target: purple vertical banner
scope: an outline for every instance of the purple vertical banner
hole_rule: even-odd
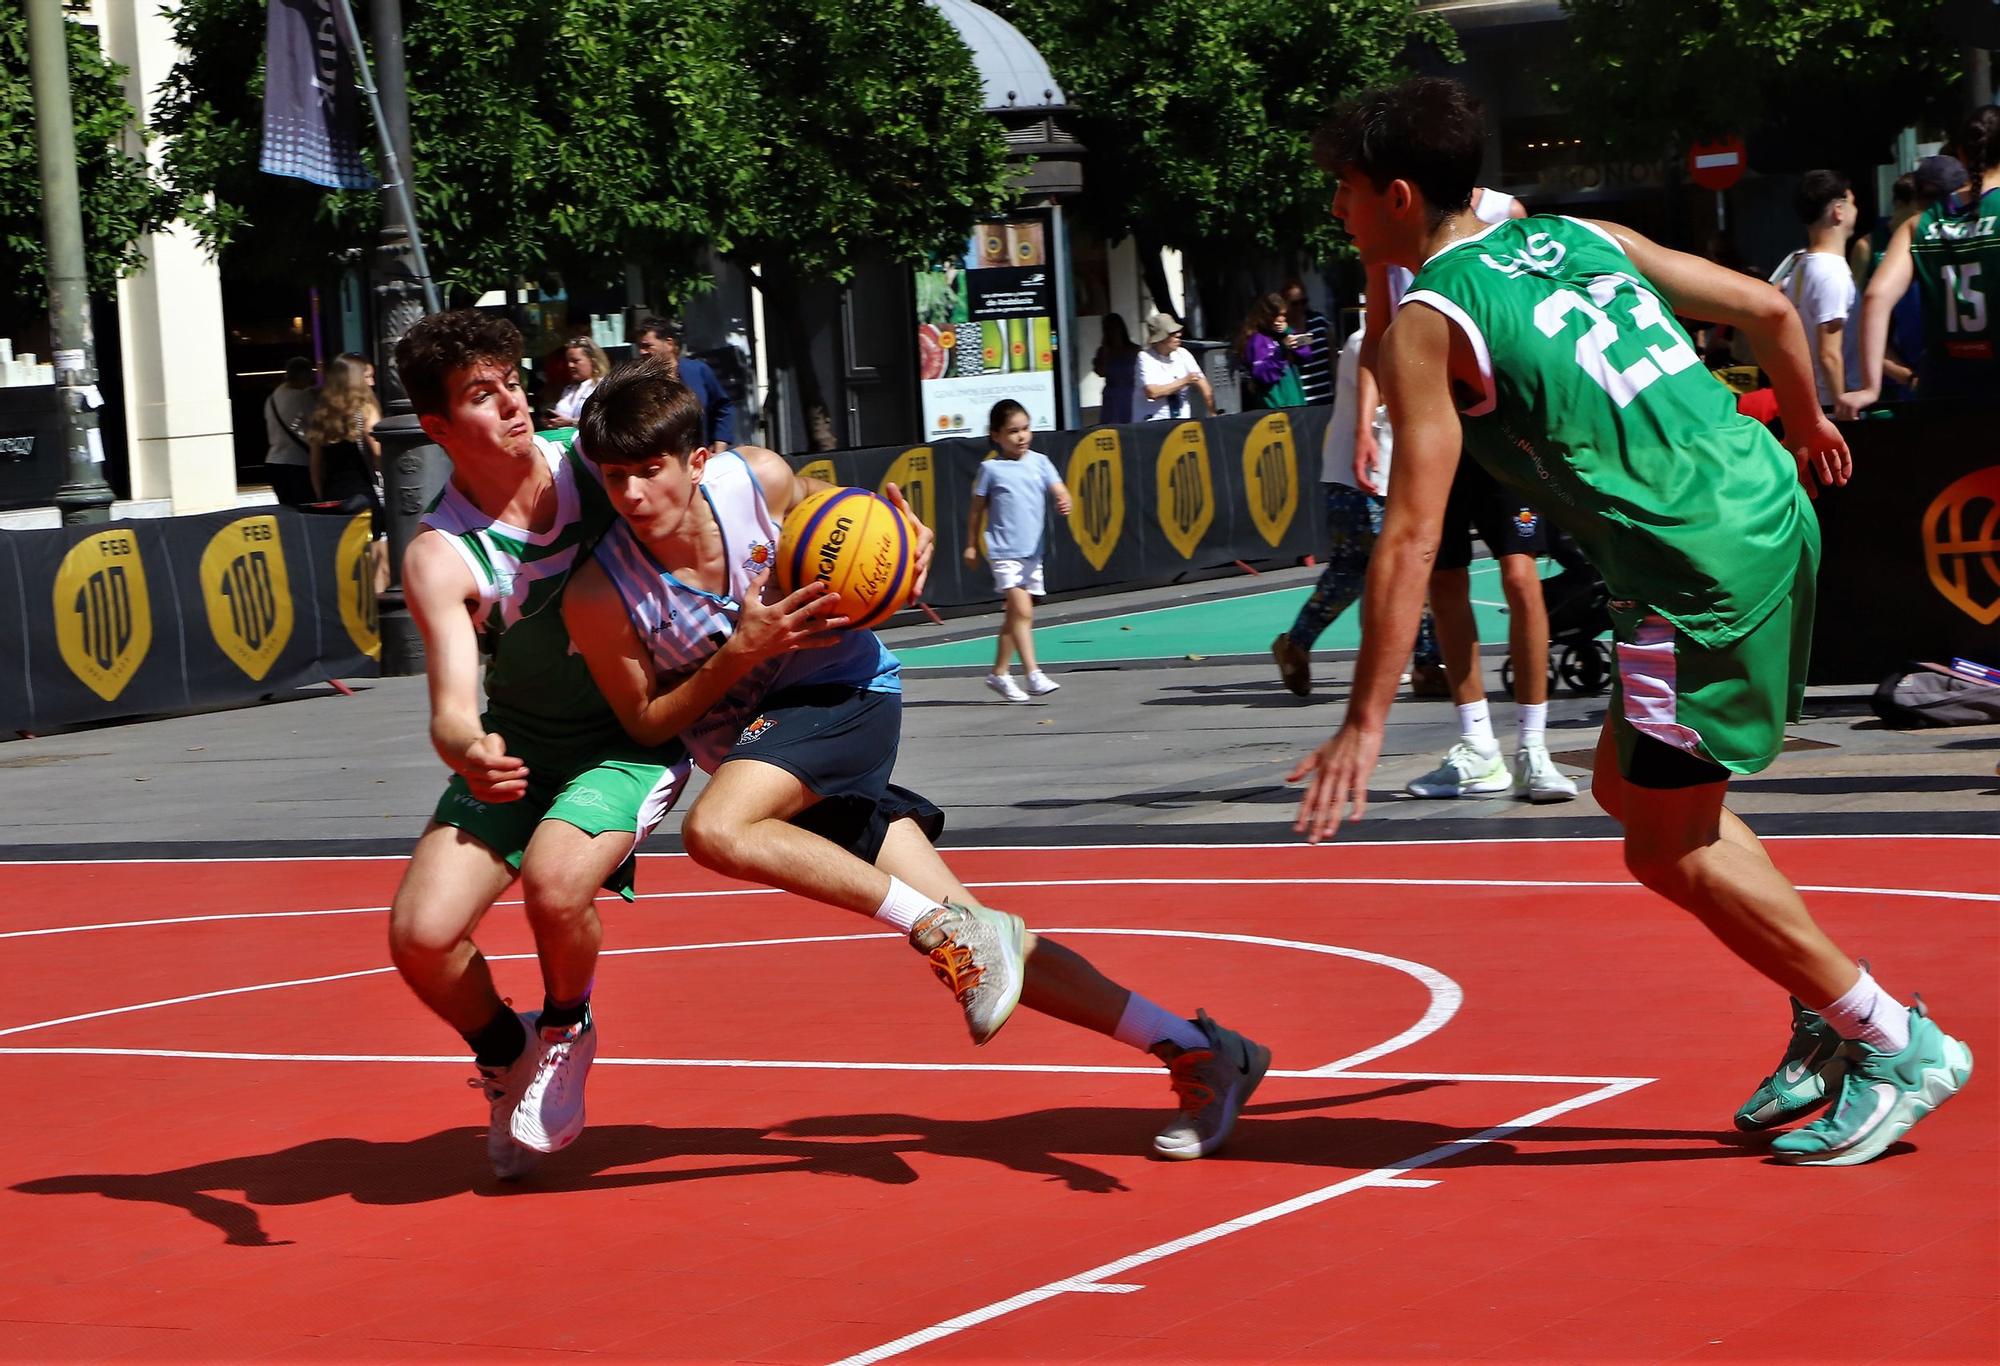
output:
[[[269,0],[262,146],[259,167],[264,172],[298,178],[332,188],[371,189],[378,183],[361,158],[359,100],[350,60],[339,39],[332,0]]]

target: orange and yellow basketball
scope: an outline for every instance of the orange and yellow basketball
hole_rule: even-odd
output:
[[[880,625],[915,596],[916,530],[910,519],[885,499],[866,489],[850,487],[822,490],[790,510],[783,523],[775,575],[780,589],[787,594],[813,579],[826,583],[840,600],[840,610],[854,629]]]

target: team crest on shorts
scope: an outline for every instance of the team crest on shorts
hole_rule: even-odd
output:
[[[1526,539],[1534,535],[1539,519],[1538,515],[1534,510],[1527,508],[1519,508],[1514,517],[1516,534]]]
[[[769,568],[773,563],[775,556],[775,542],[752,540],[749,544],[747,556],[740,566],[743,571],[753,575]]]
[[[774,727],[776,723],[767,716],[759,716],[743,729],[738,738],[737,744],[745,744],[755,741]]]

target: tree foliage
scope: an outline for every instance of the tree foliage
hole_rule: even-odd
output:
[[[143,159],[125,152],[123,140],[133,127],[137,115],[123,94],[124,69],[106,61],[92,33],[76,24],[66,23],[86,266],[92,291],[103,292],[144,263],[135,242],[171,217],[171,199],[152,178]],[[8,300],[28,308],[46,304],[47,288],[41,188],[24,8],[13,4],[0,9],[0,274]]]
[[[1114,239],[1132,232],[1167,245],[1211,252],[1327,252],[1338,236],[1329,220],[1327,183],[1310,158],[1311,137],[1344,95],[1393,77],[1414,41],[1456,56],[1456,42],[1442,20],[1417,13],[1414,0],[1264,0],[1241,4],[1197,0],[994,0],[1042,51],[1075,110],[1073,130],[1089,150],[1082,214],[1101,234]]]
[[[1933,23],[1941,0],[1803,0],[1784,6],[1757,0],[1563,0],[1570,19],[1559,59],[1558,99],[1588,120],[1610,152],[1649,158],[1725,132],[1752,135],[1751,157],[1776,169],[1882,159],[1888,139],[1909,123],[1948,116],[1957,101],[1957,49]]]
[[[967,227],[1004,192],[1004,144],[980,109],[970,59],[936,12],[917,0],[859,5],[820,0],[430,0],[406,7],[414,197],[434,274],[463,293],[555,270],[573,282],[610,283],[632,262],[670,292],[696,283],[705,246],[754,257],[784,253],[806,274],[838,274],[854,254],[873,247],[911,258]],[[368,245],[376,222],[373,194],[330,193],[256,172],[262,93],[262,0],[185,0],[175,17],[188,58],[175,70],[161,116],[162,131],[173,134],[166,170],[205,239],[255,273],[281,274],[304,258]]]

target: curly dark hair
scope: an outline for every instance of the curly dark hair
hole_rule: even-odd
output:
[[[1484,156],[1485,121],[1480,101],[1460,82],[1440,77],[1422,77],[1367,90],[1343,103],[1315,137],[1313,151],[1317,166],[1332,175],[1361,174],[1379,191],[1398,178],[1410,182],[1423,195],[1433,226],[1468,207]]]
[[[522,335],[509,319],[473,309],[463,309],[427,316],[410,328],[395,347],[395,365],[404,389],[417,414],[442,416],[448,408],[450,375],[455,371],[487,360],[510,366],[518,364],[522,351]]]
[[[684,459],[704,443],[703,407],[669,362],[656,358],[622,364],[600,383],[585,402],[578,421],[578,444],[587,456],[600,464],[640,464],[664,455]]]

